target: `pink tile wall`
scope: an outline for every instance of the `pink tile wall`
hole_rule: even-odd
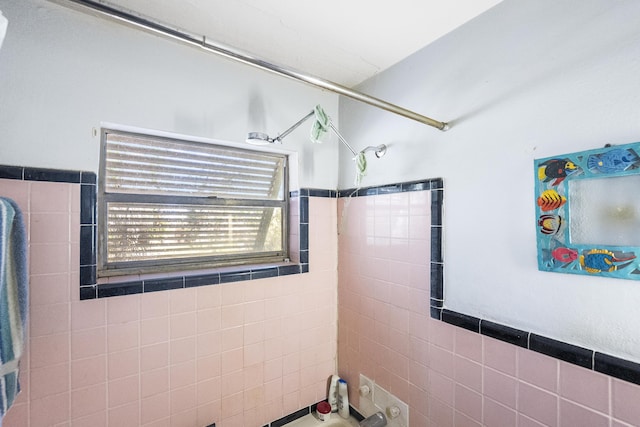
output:
[[[542,426],[559,427],[640,426],[640,387],[429,318],[429,255],[430,193],[422,191],[339,200],[339,260],[338,353],[339,373],[352,384],[357,384],[360,373],[372,378],[381,386],[409,404],[411,427],[454,427],[468,426],[509,427]],[[360,402],[356,387],[351,387],[350,402],[357,408]]]
[[[310,235],[311,273],[199,288],[85,301],[78,301],[79,187],[69,184],[0,180],[0,195],[11,197],[20,204],[28,224],[30,252],[30,316],[28,350],[22,364],[22,392],[3,422],[5,426],[201,426],[216,421],[218,426],[259,426],[326,397],[326,378],[333,372],[337,350],[340,374],[356,385],[359,372],[367,375],[411,405],[411,426],[640,426],[639,387],[428,318],[429,200],[428,191],[339,200],[341,216],[337,217],[335,199],[310,198]],[[336,287],[338,291],[340,324],[336,340]],[[351,393],[351,402],[358,407],[358,393]]]
[[[326,397],[326,379],[334,372],[337,340],[336,313],[337,265],[336,200],[310,198],[310,251],[312,255],[310,273],[212,286],[93,300],[79,301],[79,185],[0,179],[0,195],[15,199],[23,210],[29,232],[30,272],[30,313],[28,350],[22,362],[21,382],[23,390],[4,420],[4,427],[75,426],[204,426],[214,422],[220,427],[257,427]]]

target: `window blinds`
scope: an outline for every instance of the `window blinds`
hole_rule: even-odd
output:
[[[250,263],[271,260],[283,260],[286,256],[286,217],[287,213],[286,156],[210,144],[106,131],[103,140],[103,157],[100,183],[102,200],[101,268],[104,272],[117,270],[127,274],[132,269],[155,272],[158,266],[174,265],[180,268],[187,264],[197,267],[235,263]]]

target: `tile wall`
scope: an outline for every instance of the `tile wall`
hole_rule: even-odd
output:
[[[309,273],[184,289],[79,301],[80,184],[0,179],[0,195],[15,199],[23,211],[29,233],[30,277],[30,314],[28,348],[22,363],[21,381],[23,390],[4,420],[4,426],[36,427],[41,426],[186,426],[205,426],[215,422],[218,427],[259,426],[323,399],[326,393],[326,378],[335,371],[336,341],[337,238],[335,198],[309,198],[309,252],[311,268]]]
[[[430,191],[411,191],[340,199],[324,196],[309,198],[309,273],[194,288],[79,301],[79,260],[80,186],[76,184],[0,179],[0,195],[14,198],[22,208],[29,232],[30,262],[30,316],[28,350],[22,364],[22,393],[4,420],[4,426],[206,426],[213,422],[222,427],[262,425],[325,398],[327,377],[334,369],[337,351],[340,374],[354,385],[361,372],[409,404],[411,426],[601,426],[618,427],[640,425],[639,386],[430,318]],[[338,292],[339,331],[336,336],[336,288]],[[351,388],[351,403],[358,407],[358,394]]]
[[[338,199],[339,221],[338,351],[339,373],[352,384],[357,384],[360,372],[410,405],[410,425],[417,427],[506,426],[533,427],[548,426],[552,427],[599,426],[619,427],[640,425],[640,386],[430,318],[430,295],[430,191],[416,191]],[[358,409],[359,397],[353,386],[349,401]]]

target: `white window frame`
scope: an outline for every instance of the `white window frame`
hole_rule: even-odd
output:
[[[289,158],[285,154],[238,148],[232,145],[209,143],[183,138],[178,138],[107,128],[103,128],[101,134],[101,146],[100,167],[98,183],[98,252],[97,277],[105,277],[123,275],[160,273],[219,268],[219,267],[279,263],[289,259]],[[198,145],[202,144],[242,152],[271,155],[282,158],[284,163],[282,196],[277,200],[213,197],[203,197],[164,195],[145,195],[110,192],[106,191],[107,138],[109,134]],[[148,203],[173,205],[224,206],[238,206],[273,207],[281,210],[281,250],[261,253],[247,253],[219,256],[211,256],[190,258],[119,262],[107,262],[108,227],[106,219],[108,203],[128,203],[134,205]]]

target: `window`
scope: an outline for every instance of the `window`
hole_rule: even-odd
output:
[[[102,136],[102,150],[99,183],[99,254],[98,276],[105,276],[199,269],[223,266],[284,261],[288,256],[287,239],[288,209],[287,156],[191,141],[150,136],[104,129]]]

